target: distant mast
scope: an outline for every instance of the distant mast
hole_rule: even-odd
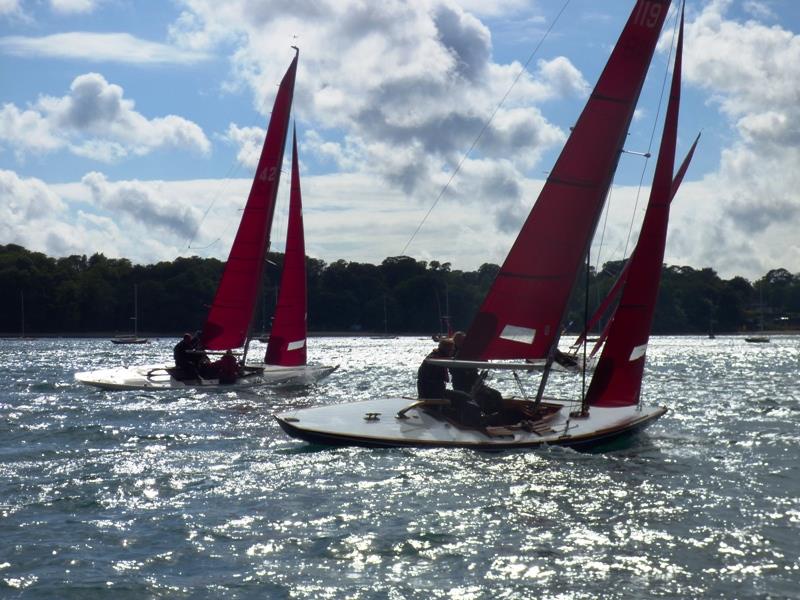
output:
[[[21,322],[21,331],[20,338],[23,339],[25,338],[25,321],[24,298],[24,292],[20,290],[20,294]]]

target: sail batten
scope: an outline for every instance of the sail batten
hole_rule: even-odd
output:
[[[298,57],[296,54],[281,82],[276,96],[263,147],[251,188],[241,219],[222,277],[202,331],[202,342],[205,348],[211,350],[223,350],[241,347],[245,344],[260,294],[264,263],[268,247],[289,123]]]
[[[539,359],[547,357],[558,338],[567,303],[595,229],[622,150],[627,132],[670,2],[666,0],[638,0],[584,109],[576,123],[540,194],[485,299],[468,331],[460,356],[471,359]],[[499,335],[508,323],[538,331],[531,344],[517,344]]]

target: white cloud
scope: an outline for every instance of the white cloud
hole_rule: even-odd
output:
[[[122,221],[126,221],[130,224],[164,230],[184,239],[190,239],[197,230],[202,216],[201,209],[188,203],[177,202],[163,192],[162,186],[137,182],[109,182],[102,173],[92,172],[84,176],[81,181],[91,192],[93,202],[98,206],[118,216]]]
[[[266,134],[266,130],[259,127],[239,127],[231,122],[224,138],[226,140],[240,147],[237,156],[237,160],[242,164],[250,168],[255,169],[258,163]]]
[[[746,0],[743,5],[745,11],[752,15],[754,17],[764,19],[774,19],[776,16],[770,7],[764,2],[756,0]]]
[[[23,111],[12,104],[5,104],[0,111],[0,143],[13,147],[20,156],[30,152],[45,152],[67,147],[74,154],[105,162],[112,162],[130,155],[143,155],[161,147],[186,148],[207,154],[212,146],[200,127],[192,122],[174,115],[149,119],[136,111],[134,101],[124,98],[124,91],[119,85],[110,84],[98,73],[89,73],[75,78],[67,95],[59,98],[43,96],[30,108]]]
[[[21,4],[20,0],[0,0],[0,16],[16,16],[21,15]]]
[[[111,62],[141,64],[192,64],[209,59],[208,55],[194,50],[181,48],[140,39],[126,33],[67,32],[38,37],[10,36],[0,37],[0,52],[19,56],[67,59],[94,62]]]
[[[685,75],[688,81],[709,91],[713,100],[728,118],[737,136],[722,153],[719,171],[708,179],[714,184],[708,193],[721,208],[716,222],[727,228],[728,236],[715,238],[718,245],[705,256],[705,264],[727,263],[734,271],[748,253],[755,257],[749,274],[755,274],[782,265],[795,270],[800,263],[796,232],[800,230],[800,172],[797,168],[800,158],[800,36],[779,26],[768,26],[752,20],[742,23],[727,19],[730,0],[714,0],[703,7],[696,20],[687,27],[687,52],[685,56]],[[731,250],[724,238],[739,240]],[[758,3],[751,3],[751,11]]]
[[[22,179],[13,171],[0,170],[0,238],[7,243],[15,243],[33,249],[48,250],[43,239],[61,219],[67,207],[60,197],[42,181],[34,178]]]
[[[54,256],[102,252],[110,257],[131,259],[135,262],[149,263],[197,254],[225,259],[249,188],[249,181],[243,180],[222,182],[205,180],[180,182],[148,181],[110,181],[100,172],[87,173],[80,182],[50,185],[36,178],[22,178],[12,171],[0,170],[0,239],[5,243],[13,243]],[[193,246],[189,244],[201,222],[201,228]],[[203,220],[203,212],[210,208],[208,216]]]
[[[294,102],[300,118],[316,125],[306,141],[317,156],[324,156],[340,169],[379,176],[410,197],[429,202],[469,148],[517,76],[518,83],[474,150],[472,159],[497,163],[491,171],[517,180],[507,189],[519,189],[521,176],[549,148],[563,141],[564,133],[547,120],[536,106],[537,102],[586,93],[588,86],[578,70],[565,58],[539,62],[535,74],[523,72],[521,64],[500,65],[492,61],[492,41],[488,28],[470,12],[447,0],[394,0],[378,3],[320,1],[312,3],[282,2],[263,7],[243,0],[227,2],[222,6],[209,0],[184,0],[186,9],[171,30],[172,38],[189,47],[208,49],[222,40],[237,39],[238,48],[231,58],[236,79],[253,89],[260,105],[269,106],[279,80],[291,57],[290,44],[297,43],[302,47]],[[240,157],[253,156],[256,144],[261,147],[254,130],[230,128],[227,136],[243,144]],[[483,14],[518,9],[517,1],[488,4]]]
[[[63,14],[85,14],[93,12],[100,2],[97,0],[50,0],[51,7],[55,12]]]

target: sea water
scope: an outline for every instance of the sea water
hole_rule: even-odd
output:
[[[650,341],[644,393],[647,402],[668,406],[669,412],[643,434],[599,452],[583,453],[561,448],[495,453],[448,449],[404,449],[324,448],[286,437],[271,414],[289,408],[414,393],[416,366],[434,344],[428,339],[310,338],[310,361],[341,366],[335,374],[314,388],[300,391],[103,392],[75,383],[74,371],[170,359],[173,339],[162,339],[145,346],[115,346],[105,339],[0,340],[0,597],[49,598],[542,598],[800,598],[800,336],[774,336],[769,344],[747,344],[742,337],[661,337]],[[507,394],[533,393],[536,381],[524,374],[521,387],[505,372],[491,382]],[[560,396],[580,394],[581,379],[558,375],[547,390]]]

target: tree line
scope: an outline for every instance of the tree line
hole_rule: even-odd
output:
[[[134,285],[138,291],[138,330],[149,335],[171,335],[201,329],[225,263],[213,258],[188,257],[146,265],[133,264],[129,259],[110,259],[101,254],[55,258],[11,244],[0,247],[0,330],[4,335],[35,334],[89,335],[131,332],[134,309]],[[446,330],[445,316],[456,330],[467,328],[500,267],[486,263],[473,272],[452,269],[450,263],[420,261],[406,256],[389,257],[377,265],[340,260],[330,263],[307,257],[309,330],[313,332],[347,332],[433,333]],[[731,333],[764,329],[800,329],[800,276],[783,269],[773,269],[753,283],[739,276],[723,281],[713,269],[682,266],[664,266],[653,328],[655,334]],[[583,329],[587,282],[590,311],[604,298],[624,264],[614,260],[579,277],[566,320],[572,333]],[[254,324],[255,331],[268,330],[270,317],[274,309],[283,255],[271,252],[266,268],[264,293]]]

